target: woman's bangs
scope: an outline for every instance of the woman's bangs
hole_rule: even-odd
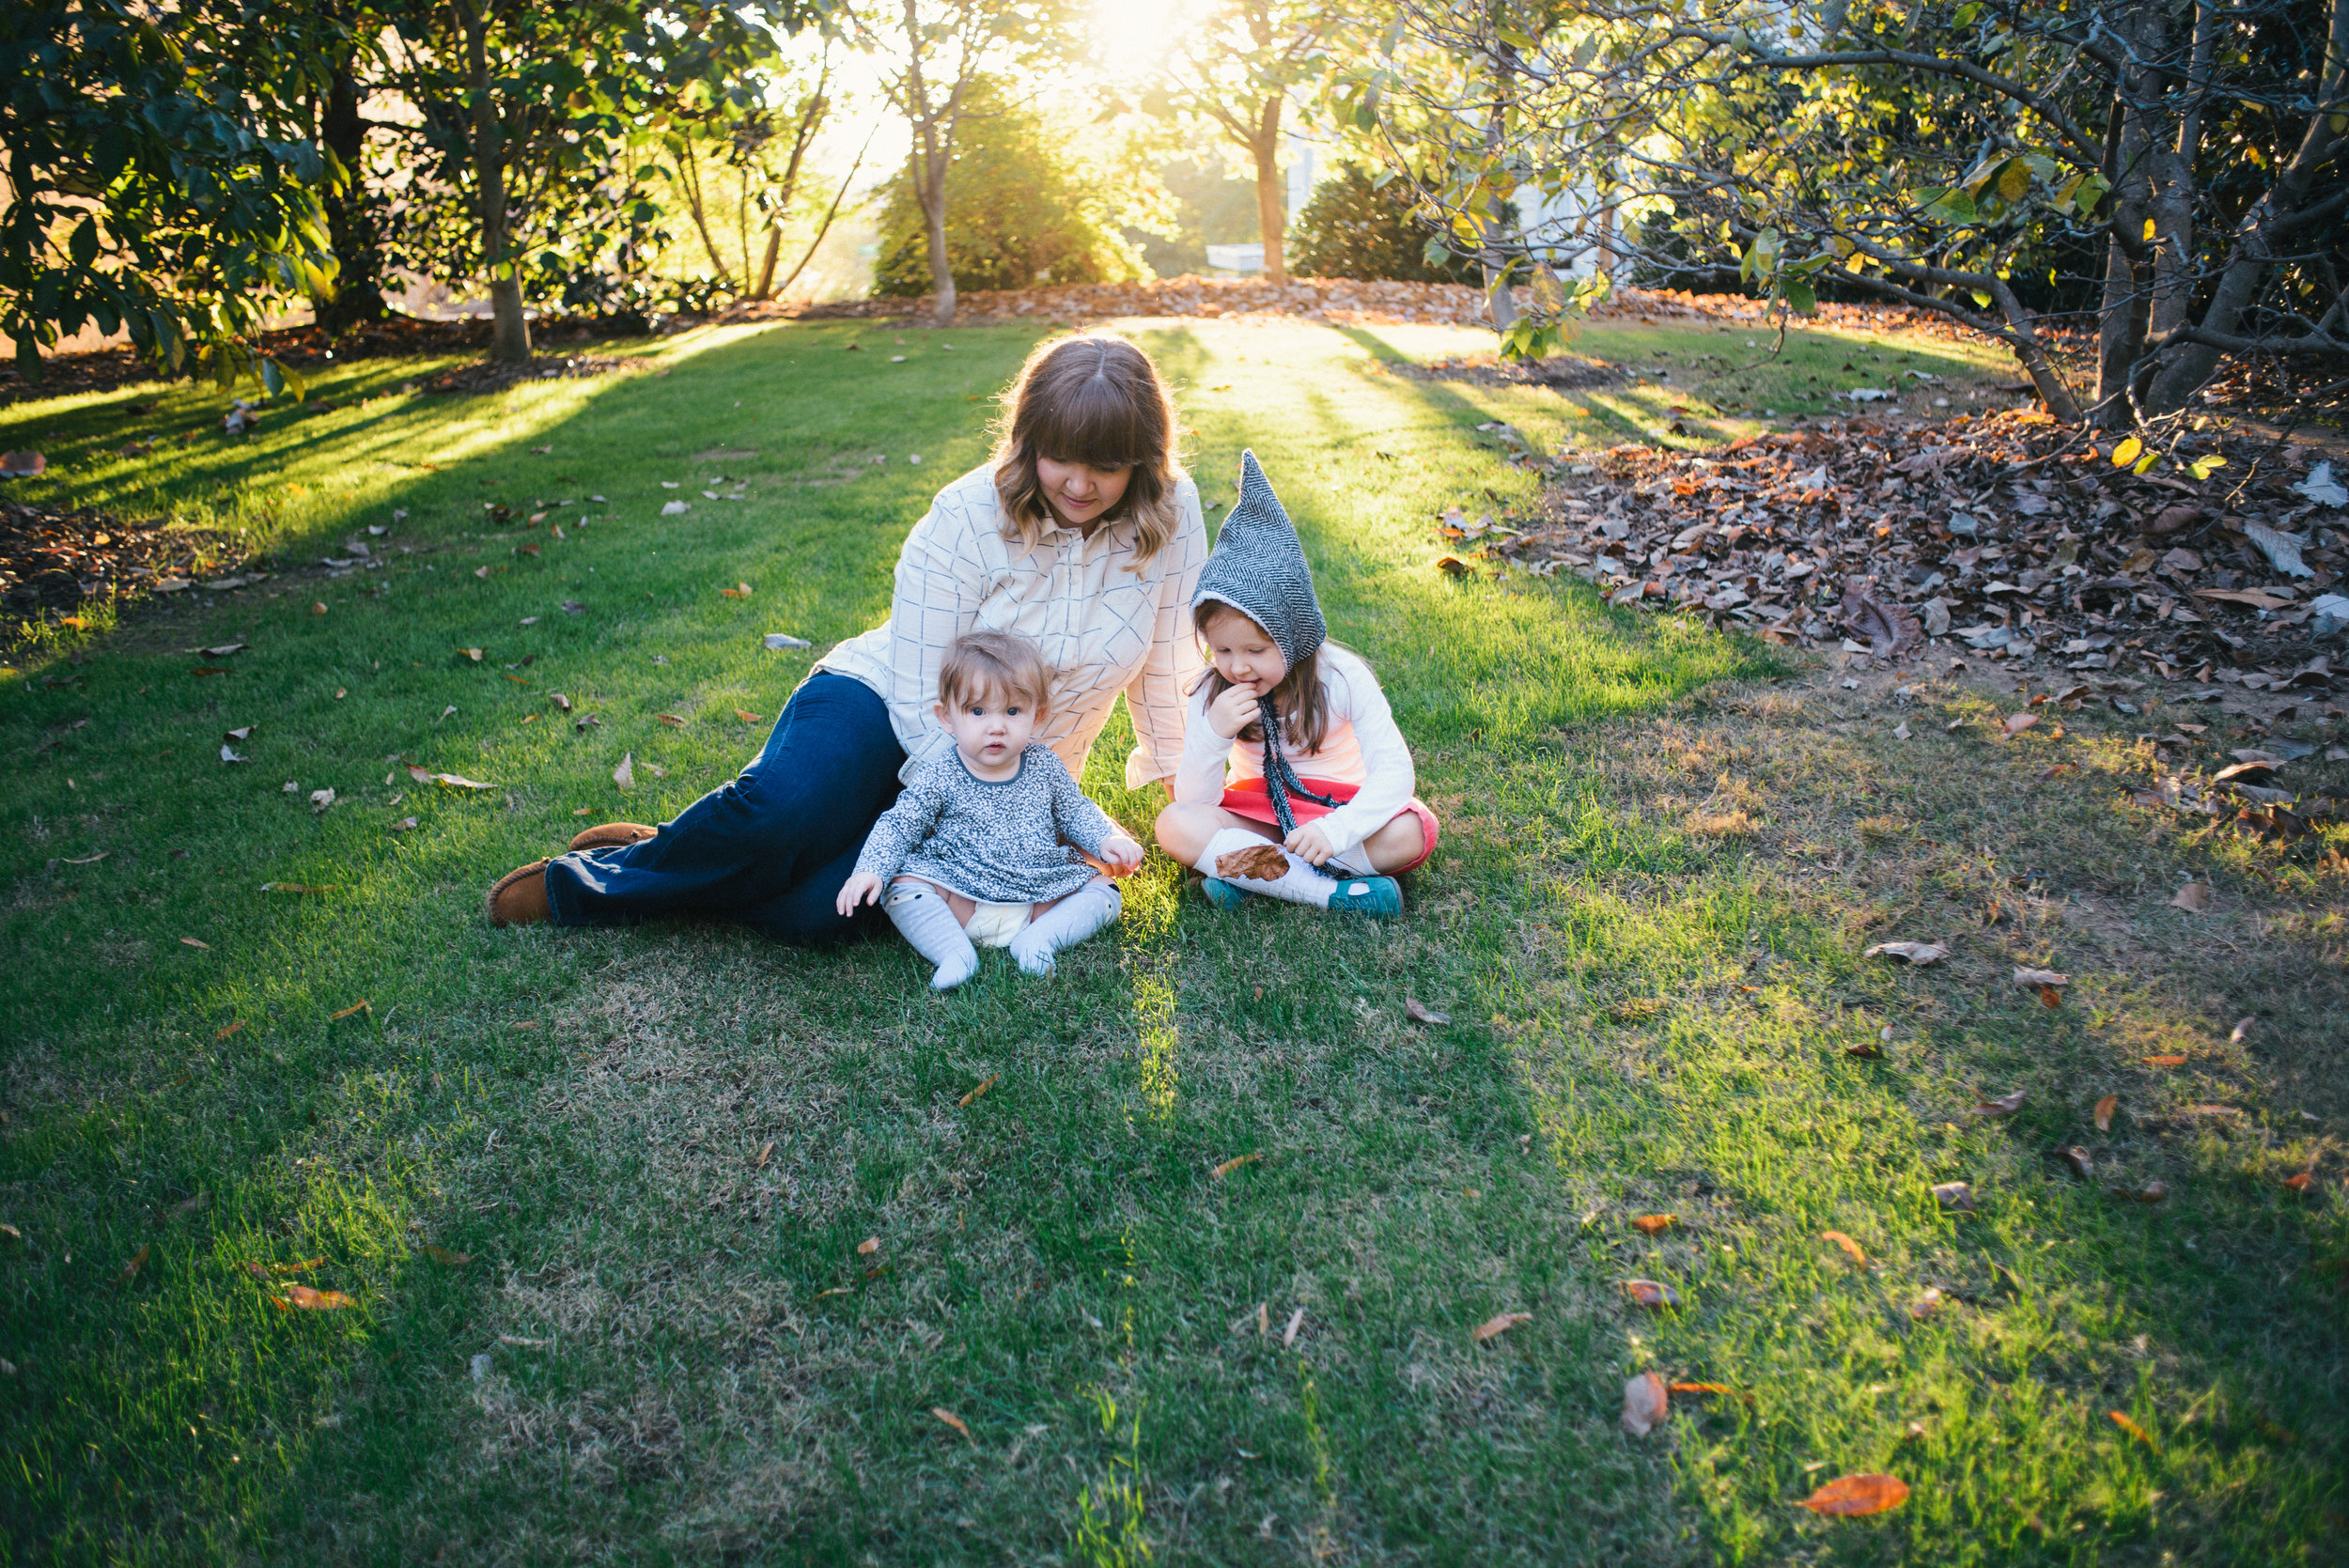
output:
[[[1157,461],[1159,442],[1150,439],[1144,422],[1145,411],[1131,395],[1106,376],[1091,373],[1068,387],[1049,389],[1033,429],[1032,443],[1034,454],[1050,460],[1106,470],[1150,466]]]

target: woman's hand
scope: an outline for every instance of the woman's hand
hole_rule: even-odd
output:
[[[1142,864],[1144,851],[1135,840],[1121,834],[1112,834],[1102,843],[1097,857],[1112,877],[1121,877],[1133,874]]]
[[[1215,699],[1206,711],[1206,720],[1214,733],[1223,739],[1232,739],[1259,718],[1258,697],[1252,687],[1234,685]]]
[[[836,911],[845,918],[852,915],[859,904],[878,902],[883,884],[879,876],[868,872],[852,875],[843,886],[836,900]]]
[[[1320,826],[1315,823],[1301,826],[1288,834],[1283,842],[1288,850],[1316,867],[1322,866],[1335,851]]]

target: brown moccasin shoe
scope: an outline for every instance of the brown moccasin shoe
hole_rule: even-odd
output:
[[[568,849],[575,852],[600,848],[624,846],[653,837],[658,831],[657,828],[626,822],[610,822],[583,830],[569,841]]]
[[[493,927],[541,923],[550,917],[550,908],[544,875],[549,861],[542,859],[509,872],[490,886],[485,899],[485,914]]]

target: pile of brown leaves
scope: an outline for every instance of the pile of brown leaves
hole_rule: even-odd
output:
[[[218,537],[163,526],[161,521],[131,525],[105,512],[86,508],[58,509],[0,501],[0,625],[14,626],[52,613],[69,620],[86,601],[150,592],[186,589],[198,575],[212,579],[212,585],[236,585],[240,580],[219,574],[233,572],[243,558],[242,547],[232,537]]]
[[[2342,571],[2349,511],[2320,498],[2338,493],[2304,449],[2220,435],[2187,438],[2148,474],[2113,463],[2114,449],[2033,411],[1911,424],[1856,419],[1742,440],[1712,457],[1620,444],[1589,462],[1527,459],[1556,477],[1538,518],[1470,521],[1455,508],[1439,524],[1445,538],[1541,577],[1564,570],[1602,586],[1613,603],[1684,611],[1784,644],[1828,644],[1886,661],[1961,649],[2019,667],[2046,662],[2111,682],[2123,671],[2243,689],[2322,692],[2334,679],[2324,651],[2349,620],[2349,599],[2328,593]]]

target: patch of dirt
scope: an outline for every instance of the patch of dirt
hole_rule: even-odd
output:
[[[239,585],[245,548],[236,536],[176,528],[159,520],[128,524],[113,514],[90,508],[59,509],[0,500],[0,641],[10,641],[26,623],[50,615],[70,616],[92,601],[142,597],[156,591],[182,591],[201,576],[208,586]]]
[[[1532,363],[1503,363],[1489,355],[1451,358],[1422,365],[1407,364],[1390,366],[1407,379],[1438,381],[1458,381],[1480,386],[1546,387],[1562,392],[1620,385],[1630,378],[1622,368],[1603,360],[1562,353]]]
[[[586,378],[611,374],[629,368],[629,362],[606,357],[577,355],[556,360],[543,355],[525,365],[483,361],[443,371],[418,383],[424,392],[479,394],[502,391],[515,384],[538,380]]]
[[[1856,418],[1744,439],[1709,456],[1623,443],[1589,461],[1513,454],[1553,480],[1533,516],[1470,519],[1455,508],[1437,521],[1443,540],[1542,578],[1564,571],[1602,587],[1615,605],[1685,613],[1782,644],[1840,646],[1890,663],[1958,653],[2045,674],[2052,687],[2125,695],[2154,679],[2184,686],[2236,713],[2324,700],[2339,681],[2330,665],[2349,619],[2349,600],[2330,593],[2349,567],[2349,511],[2329,503],[2331,472],[2310,447],[2262,442],[2223,428],[2176,439],[2155,472],[2132,473],[2129,451],[2034,411],[2014,411],[1933,423]]]

